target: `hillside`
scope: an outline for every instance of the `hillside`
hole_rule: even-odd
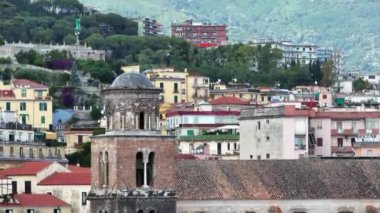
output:
[[[131,17],[147,16],[156,18],[167,27],[167,33],[171,22],[179,22],[189,18],[221,23],[229,23],[229,32],[230,40],[234,42],[244,41],[259,37],[270,37],[274,39],[290,39],[296,42],[306,41],[315,43],[324,46],[330,46],[344,49],[345,59],[345,69],[373,72],[380,71],[380,28],[378,24],[380,20],[380,1],[376,0],[275,0],[271,1],[263,0],[219,0],[217,4],[212,0],[197,1],[193,0],[142,0],[136,1],[114,0],[110,1],[80,0],[86,5],[92,6],[104,12],[114,12],[124,16]]]

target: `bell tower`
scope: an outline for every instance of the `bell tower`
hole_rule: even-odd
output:
[[[89,198],[91,205],[91,212],[118,212],[137,213],[176,212],[175,179],[175,141],[173,136],[160,135],[158,126],[159,94],[162,90],[154,87],[150,80],[140,73],[124,73],[116,78],[110,87],[102,91],[102,97],[105,108],[104,115],[106,119],[106,134],[92,137],[91,154],[92,189]]]

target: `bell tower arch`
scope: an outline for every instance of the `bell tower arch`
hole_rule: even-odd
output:
[[[124,73],[116,78],[109,88],[102,90],[102,97],[105,110],[104,114],[106,121],[106,134],[94,136],[91,142],[92,162],[92,182],[93,188],[89,197],[91,201],[91,212],[107,211],[114,212],[118,211],[135,213],[139,211],[146,212],[176,212],[175,179],[175,158],[176,150],[174,137],[160,134],[158,125],[159,105],[159,95],[162,90],[154,87],[150,80],[140,73]]]

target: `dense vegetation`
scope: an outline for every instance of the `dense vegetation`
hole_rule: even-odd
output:
[[[207,21],[215,23],[225,23],[229,25],[228,32],[231,41],[236,42],[257,38],[289,39],[298,42],[312,42],[324,46],[330,46],[343,49],[345,56],[345,68],[369,71],[377,71],[380,67],[380,52],[378,48],[380,28],[376,27],[380,21],[379,11],[380,5],[378,0],[362,0],[358,1],[340,0],[281,0],[276,1],[260,0],[218,0],[216,5],[215,0],[190,1],[186,0],[168,0],[120,1],[80,0],[83,4],[92,6],[104,11],[110,11],[132,17],[154,17],[166,27],[168,33],[171,22],[179,22],[189,18],[199,21]],[[375,48],[373,53],[371,47]]]
[[[78,61],[79,69],[90,73],[95,78],[105,83],[110,83],[120,72],[120,66],[139,64],[143,70],[154,67],[171,66],[179,70],[187,69],[191,71],[195,71],[210,77],[212,81],[220,80],[227,83],[235,80],[240,83],[250,83],[256,86],[264,85],[271,86],[279,85],[288,89],[299,84],[319,84],[329,86],[332,82],[332,65],[327,62],[321,71],[321,64],[317,63],[308,65],[301,65],[294,62],[289,66],[282,66],[278,63],[282,56],[281,50],[273,49],[268,46],[262,46],[254,47],[242,44],[227,45],[212,49],[200,49],[181,39],[165,37],[137,37],[137,24],[130,20],[114,14],[100,14],[84,15],[83,6],[75,0],[41,0],[31,4],[26,0],[2,0],[0,6],[0,12],[2,19],[0,23],[0,33],[9,41],[14,41],[54,43],[72,40],[75,17],[81,14],[82,29],[81,34],[81,41],[86,43],[97,49],[107,49],[107,61]],[[71,61],[67,57],[67,53],[56,51],[44,56],[37,54],[34,50],[26,53],[19,53],[16,57],[19,63],[25,63],[55,69],[66,69],[71,66]],[[19,71],[18,75],[35,80],[47,82],[45,77],[34,71],[28,74],[24,71]],[[55,79],[50,76],[50,82]]]

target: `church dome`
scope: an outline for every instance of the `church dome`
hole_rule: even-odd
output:
[[[114,80],[111,86],[111,88],[155,88],[151,81],[145,76],[143,74],[137,73],[123,73]]]

